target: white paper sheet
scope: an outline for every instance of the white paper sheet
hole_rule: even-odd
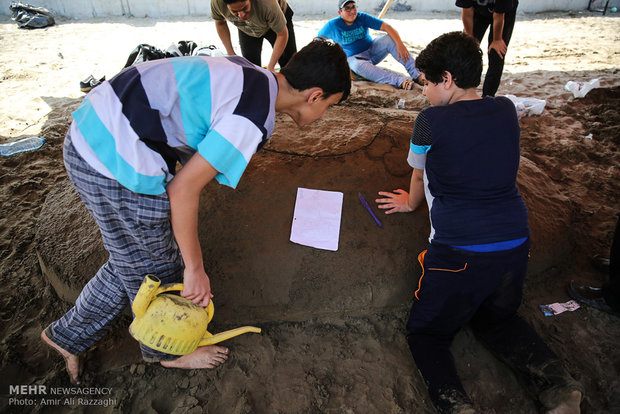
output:
[[[338,250],[339,235],[343,198],[343,192],[338,192],[308,189],[304,188],[298,188],[290,239],[292,242],[307,246],[334,251]]]

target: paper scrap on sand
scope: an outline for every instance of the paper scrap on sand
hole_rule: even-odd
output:
[[[553,316],[557,315],[566,311],[573,311],[580,308],[580,306],[575,300],[571,300],[564,303],[555,303],[547,305],[539,305],[539,307],[545,316]]]
[[[338,192],[298,188],[290,239],[292,242],[307,246],[334,251],[338,251],[338,246],[343,197],[343,192]]]

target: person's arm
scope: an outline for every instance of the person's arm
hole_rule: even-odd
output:
[[[504,41],[503,37],[504,19],[505,13],[497,13],[493,12],[493,40],[489,46],[488,50],[489,54],[492,49],[496,51],[502,60],[507,52],[507,46]]]
[[[384,213],[389,214],[399,212],[410,212],[416,210],[425,198],[423,178],[424,170],[420,169],[414,168],[412,174],[409,193],[402,189],[398,189],[393,192],[379,192],[378,194],[387,198],[380,198],[375,200],[378,204],[378,208],[388,210]]]
[[[231,35],[229,30],[228,25],[226,20],[215,20],[216,30],[220,39],[224,46],[228,55],[232,56],[236,55],[231,40]]]
[[[473,37],[474,35],[473,31],[474,19],[474,10],[473,6],[468,8],[463,8],[462,11],[462,19],[464,32],[468,35]]]
[[[406,47],[403,43],[397,31],[391,26],[387,23],[383,22],[380,29],[381,31],[385,31],[392,39],[396,45],[399,58],[404,62],[408,61],[410,57],[410,54]]]
[[[183,259],[185,266],[183,281],[184,281],[184,288],[180,295],[200,306],[206,307],[212,297],[209,278],[204,269],[202,253],[198,237],[198,220],[199,198],[201,190],[208,182],[214,178],[218,172],[197,152],[166,186],[166,190],[170,201],[172,229]]]
[[[278,61],[285,49],[287,44],[289,35],[288,30],[285,26],[282,31],[276,33],[276,39],[274,43],[272,53],[267,69],[275,73],[275,65]]]

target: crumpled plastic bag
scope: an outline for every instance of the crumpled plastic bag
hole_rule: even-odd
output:
[[[193,56],[203,56],[222,57],[227,55],[222,51],[220,50],[215,46],[213,45],[207,45],[209,46],[201,46],[196,48],[192,53]]]
[[[139,44],[129,55],[123,69],[142,62],[166,58],[195,55],[198,48],[196,42],[189,40],[182,40],[172,44],[164,51],[148,44]]]
[[[182,40],[172,44],[166,50],[166,57],[174,57],[187,56],[192,55],[192,52],[197,48],[197,44],[193,41],[189,40]]]
[[[50,11],[43,7],[38,7],[20,2],[13,2],[8,6],[12,13],[11,19],[17,23],[19,28],[32,29],[37,28],[41,28],[54,25],[55,21]]]
[[[546,105],[546,100],[541,100],[541,99],[525,97],[525,98],[516,97],[515,95],[504,95],[514,103],[518,118],[519,119],[523,118],[524,116],[539,115],[542,113]]]
[[[600,84],[599,79],[594,79],[588,82],[582,82],[568,81],[565,86],[565,90],[572,92],[575,98],[581,98],[585,97],[588,92],[596,88],[600,88]]]

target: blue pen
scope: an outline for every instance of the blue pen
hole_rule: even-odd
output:
[[[382,225],[378,218],[375,215],[366,201],[363,196],[360,192],[358,192],[358,196],[361,202],[367,210],[371,215],[379,227],[382,227]]]

